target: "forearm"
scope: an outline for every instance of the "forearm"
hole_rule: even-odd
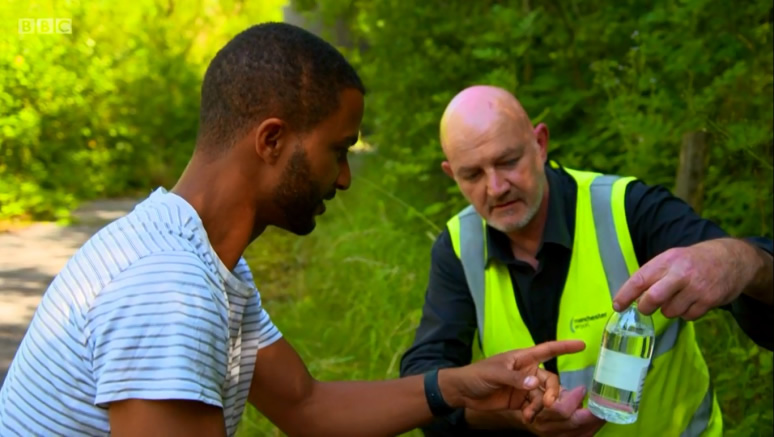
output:
[[[394,435],[430,423],[432,416],[425,395],[423,374],[389,381],[369,382],[319,382],[311,376],[299,356],[286,340],[281,339],[260,351],[260,358],[256,362],[248,400],[260,411],[289,436],[365,436]],[[463,407],[458,388],[462,378],[458,369],[443,369],[438,372],[438,384],[445,402],[452,406]]]
[[[392,436],[425,425],[433,419],[424,394],[423,376],[418,375],[394,380],[373,382],[317,382],[308,398],[299,405],[292,429],[286,429],[287,433],[292,436]],[[443,370],[439,375],[439,384],[443,384],[445,376]]]
[[[744,333],[758,345],[769,350],[774,350],[774,336],[769,328],[774,320],[774,287],[772,283],[772,277],[774,270],[771,253],[772,249],[772,241],[761,238],[752,238],[745,240],[731,240],[735,243],[742,241],[744,244],[732,244],[735,248],[727,257],[732,265],[732,269],[743,273],[745,280],[736,281],[742,288],[741,293],[738,297],[723,308],[729,310]],[[736,272],[732,271],[728,275]]]
[[[758,345],[768,350],[774,350],[774,333],[770,328],[774,322],[774,311],[772,306],[761,304],[761,302],[745,295],[742,295],[730,305],[724,308],[730,311],[739,326],[746,335]]]
[[[750,297],[770,306],[774,305],[774,258],[771,254],[756,246],[745,241],[747,255],[744,259],[749,260],[747,266],[750,270],[749,274],[750,280],[742,292]]]
[[[396,380],[375,382],[319,382],[311,376],[299,356],[286,340],[282,339],[261,350],[257,359],[248,399],[261,412],[289,436],[367,436],[394,435],[429,422],[431,414],[425,398],[423,376],[414,376]],[[459,402],[459,396],[447,387],[455,387],[455,381],[446,379],[449,372],[454,373],[454,369],[439,371],[438,380],[444,399],[447,403]]]

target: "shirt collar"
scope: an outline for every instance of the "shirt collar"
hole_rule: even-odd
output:
[[[548,212],[545,226],[539,251],[543,249],[546,243],[557,245],[572,250],[572,236],[570,228],[567,204],[575,196],[571,196],[569,190],[576,189],[565,182],[559,170],[546,165],[545,170],[549,189]],[[509,240],[506,234],[487,225],[487,247],[488,261],[494,258],[504,262],[510,261],[514,259]]]

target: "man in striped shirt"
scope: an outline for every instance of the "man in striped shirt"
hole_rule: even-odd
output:
[[[290,25],[271,23],[252,27],[235,37],[213,58],[203,81],[199,133],[191,161],[173,190],[157,189],[128,215],[103,228],[76,253],[50,285],[17,352],[0,393],[0,435],[233,436],[248,399],[289,435],[393,435],[426,423],[455,406],[485,410],[515,408],[530,416],[552,402],[560,391],[556,376],[537,368],[540,361],[584,348],[581,342],[554,342],[504,354],[469,366],[384,382],[322,383],[312,377],[294,349],[281,336],[264,310],[242,252],[271,224],[304,236],[315,228],[315,216],[325,211],[324,201],[350,185],[347,149],[357,141],[363,110],[364,87],[354,70],[333,47],[306,31]]]

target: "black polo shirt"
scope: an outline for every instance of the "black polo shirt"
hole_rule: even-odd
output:
[[[507,265],[512,280],[517,306],[535,344],[556,339],[559,305],[570,264],[575,226],[575,210],[577,185],[573,177],[562,168],[545,167],[549,187],[548,212],[543,237],[536,256],[538,263],[536,270],[528,262],[514,258],[508,237],[502,232],[487,226],[487,243],[489,256]],[[432,247],[430,276],[421,321],[413,344],[401,359],[401,376],[417,374],[436,368],[459,366],[471,363],[471,349],[476,329],[476,315],[461,263],[454,252],[449,233],[445,228]],[[690,246],[699,242],[728,236],[720,227],[696,214],[691,207],[662,187],[645,185],[642,181],[634,181],[627,186],[625,197],[625,210],[634,249],[640,266],[669,248]],[[774,335],[769,328],[774,320],[774,309],[743,295],[725,309],[732,313],[742,329],[758,344],[770,350],[774,349]],[[426,435],[439,436],[506,435],[500,432],[466,431],[461,411],[444,420],[439,420],[426,429]],[[770,253],[774,252],[773,241],[756,237],[748,240]],[[556,359],[545,363],[546,369],[556,373]],[[509,430],[507,435],[530,435]]]

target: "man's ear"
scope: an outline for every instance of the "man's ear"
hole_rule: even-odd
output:
[[[441,164],[442,169],[446,175],[453,179],[454,179],[454,176],[449,162],[444,160]]]
[[[269,118],[262,121],[254,131],[254,148],[257,155],[268,164],[272,164],[276,162],[282,152],[283,145],[287,142],[287,138],[289,133],[286,123],[280,119],[276,118]]]
[[[547,125],[543,123],[539,123],[534,129],[534,133],[539,149],[541,158],[544,163],[547,158],[547,153],[550,135]]]

